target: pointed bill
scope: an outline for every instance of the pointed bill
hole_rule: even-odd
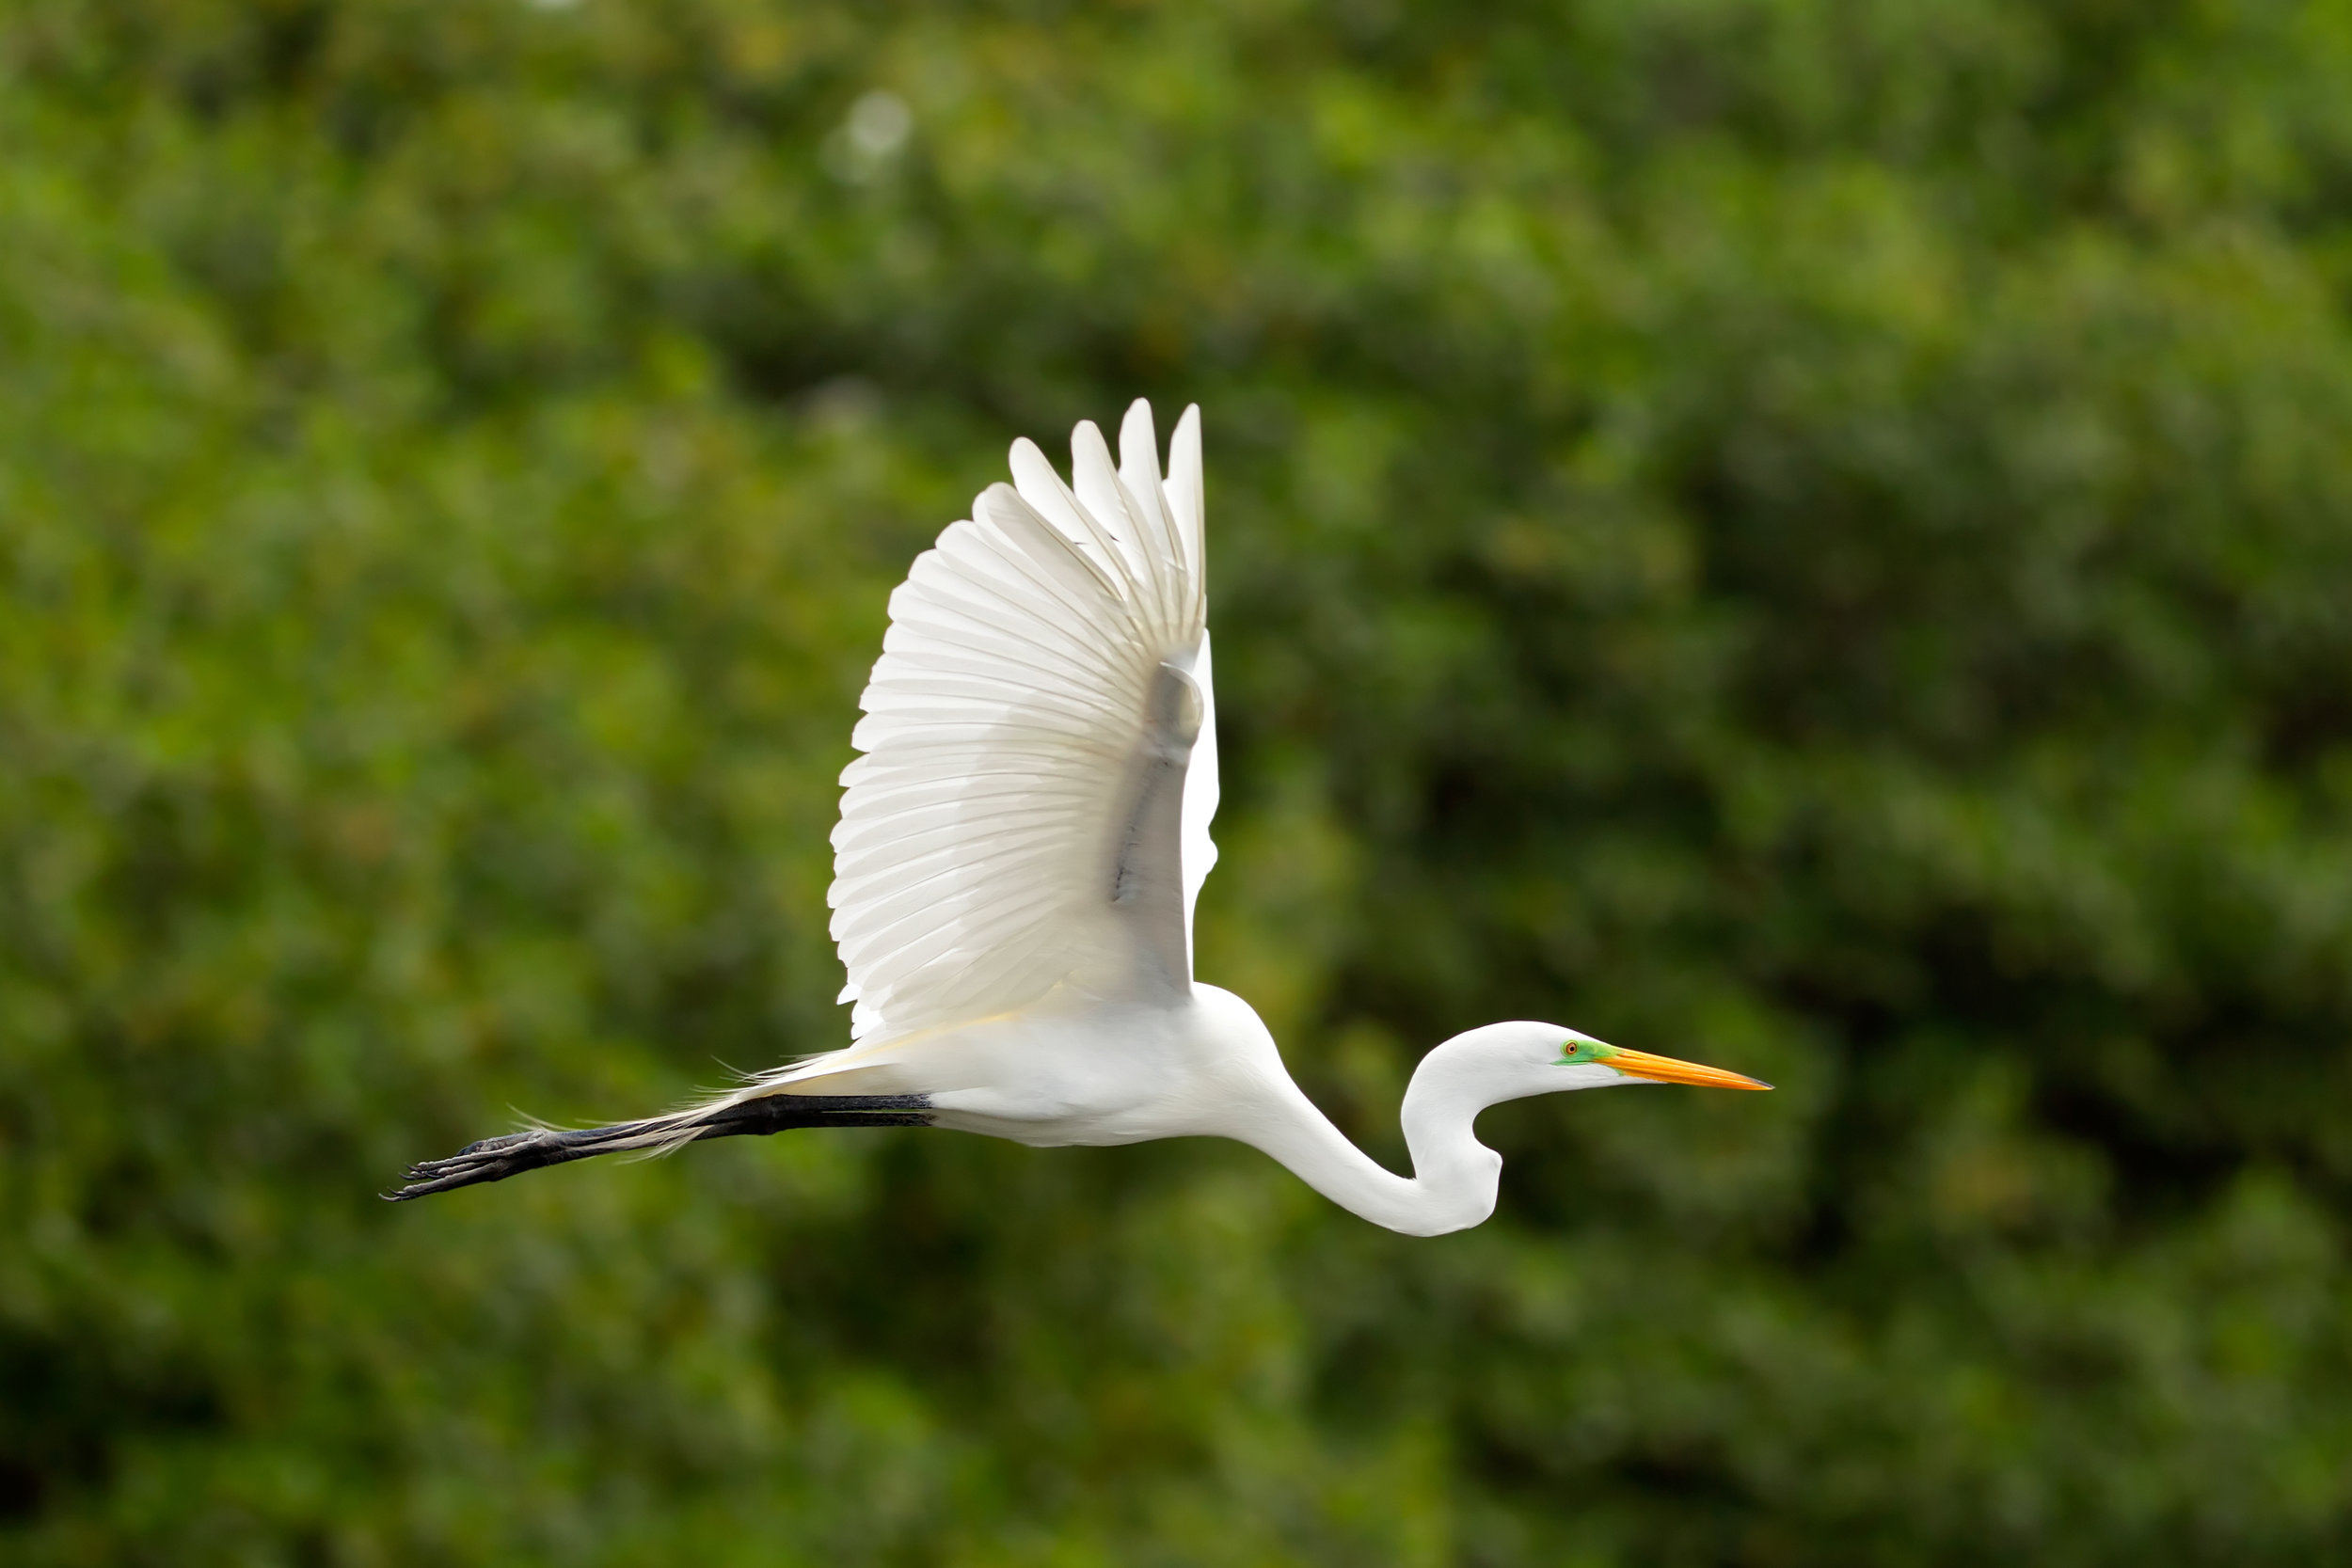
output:
[[[1774,1086],[1767,1082],[1727,1070],[1620,1047],[1606,1058],[1606,1065],[1625,1074],[1658,1082],[1743,1090],[1769,1090]]]

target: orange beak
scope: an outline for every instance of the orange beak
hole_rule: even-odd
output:
[[[1773,1085],[1738,1073],[1634,1050],[1618,1048],[1605,1059],[1605,1064],[1626,1074],[1658,1082],[1743,1090],[1770,1090]]]

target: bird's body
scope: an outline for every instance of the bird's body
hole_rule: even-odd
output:
[[[1459,1054],[1476,1049],[1466,1036],[1426,1057],[1406,1101],[1406,1121],[1417,1179],[1398,1178],[1358,1150],[1295,1085],[1269,1031],[1246,1001],[1221,988],[1198,984],[1176,1005],[1105,1002],[985,1020],[914,1038],[885,1050],[886,1061],[851,1067],[825,1080],[828,1092],[878,1096],[921,1095],[932,1125],[1041,1147],[1112,1146],[1185,1136],[1218,1136],[1248,1144],[1284,1164],[1325,1196],[1373,1222],[1413,1234],[1435,1234],[1480,1223],[1492,1212],[1502,1160],[1469,1137],[1470,1117],[1487,1103],[1455,1068]],[[1557,1044],[1559,1032],[1539,1024],[1490,1027],[1541,1032]],[[1415,1116],[1422,1108],[1461,1115]]]
[[[1148,407],[1138,401],[1122,425],[1119,464],[1090,422],[1074,432],[1073,487],[1025,439],[1012,448],[1013,486],[992,485],[919,561],[892,600],[892,625],[865,697],[835,843],[833,931],[850,976],[853,1043],[756,1077],[728,1096],[664,1117],[576,1132],[534,1128],[413,1168],[406,1198],[596,1154],[814,1125],[921,1124],[1053,1147],[1219,1135],[1257,1147],[1352,1212],[1398,1231],[1431,1235],[1480,1224],[1493,1210],[1502,1161],[1471,1133],[1477,1112],[1510,1098],[1650,1080],[1766,1088],[1755,1079],[1612,1047],[1554,1024],[1511,1022],[1468,1031],[1428,1053],[1408,1085],[1402,1118],[1416,1174],[1399,1178],[1355,1148],[1295,1085],[1268,1030],[1242,998],[1192,978],[1191,908],[1216,852],[1207,831],[1218,801],[1197,409],[1180,421],[1163,481]]]

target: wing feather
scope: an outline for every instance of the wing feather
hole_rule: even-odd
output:
[[[1109,995],[1189,984],[1190,907],[1214,849],[1206,832],[1215,804],[1215,750],[1206,637],[1198,409],[1179,420],[1163,482],[1149,406],[1138,400],[1121,422],[1118,463],[1092,422],[1073,431],[1071,483],[1025,438],[1010,449],[1011,484],[992,484],[915,563],[890,601],[892,622],[863,701],[834,843],[834,934],[848,974],[855,1037],[867,1043],[1028,1005],[1062,986]],[[1170,716],[1170,682],[1179,678],[1199,693],[1199,734]]]

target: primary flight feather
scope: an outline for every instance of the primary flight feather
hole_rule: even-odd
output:
[[[1430,1235],[1478,1224],[1493,1211],[1502,1162],[1471,1131],[1486,1105],[1535,1094],[1654,1081],[1765,1089],[1756,1079],[1608,1045],[1556,1024],[1505,1022],[1456,1035],[1425,1056],[1406,1091],[1402,1117],[1415,1176],[1400,1178],[1356,1149],[1295,1086],[1264,1025],[1242,999],[1192,978],[1191,911],[1216,851],[1207,831],[1218,801],[1199,415],[1188,407],[1174,431],[1164,478],[1149,405],[1136,401],[1121,424],[1118,461],[1091,421],[1073,432],[1070,483],[1026,438],[1011,447],[1012,484],[995,483],[919,558],[890,601],[890,627],[862,702],[834,844],[832,932],[848,975],[851,1044],[759,1076],[721,1099],[649,1120],[579,1131],[530,1129],[414,1166],[397,1198],[412,1198],[597,1154],[813,1126],[932,1125],[1054,1147],[1216,1134],[1256,1146],[1353,1212],[1399,1231]]]

